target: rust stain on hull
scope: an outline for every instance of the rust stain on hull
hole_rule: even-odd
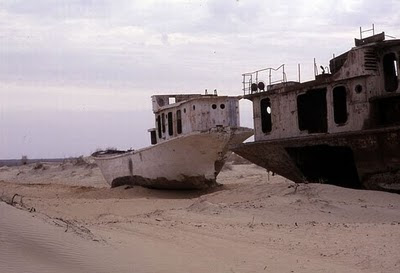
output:
[[[355,188],[362,188],[400,192],[400,127],[395,127],[357,132],[334,134],[328,134],[289,139],[265,141],[246,143],[236,146],[233,151],[245,158],[271,171],[281,175],[297,183],[308,182],[326,183]]]
[[[135,175],[130,176],[120,177],[113,180],[111,184],[111,188],[125,185],[129,185],[133,186],[137,185],[147,187],[149,188],[181,190],[202,189],[212,188],[218,185],[215,179],[208,179],[203,176],[184,176],[184,178],[180,180],[170,180],[164,177],[160,177],[153,179]]]

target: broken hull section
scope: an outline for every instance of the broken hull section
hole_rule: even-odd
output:
[[[126,184],[133,185],[139,185],[152,188],[175,189],[200,189],[210,187],[216,185],[216,177],[220,171],[225,161],[230,145],[238,144],[242,142],[253,134],[253,130],[246,128],[215,128],[208,131],[202,132],[196,132],[169,140],[137,151],[128,152],[123,154],[94,157],[107,182],[113,187]]]
[[[234,152],[258,165],[298,183],[309,182],[326,183],[355,188],[363,188],[399,192],[400,188],[400,127],[395,127],[346,133],[312,135],[287,139],[263,141],[242,144],[235,147]]]

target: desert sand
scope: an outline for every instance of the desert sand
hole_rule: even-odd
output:
[[[207,191],[167,191],[125,186],[110,189],[94,164],[82,162],[59,162],[0,168],[0,272],[248,272],[400,272],[400,195],[391,193],[349,189],[323,184],[296,184],[282,177],[269,174],[263,169],[251,164],[235,165],[229,164],[217,178],[221,186]]]

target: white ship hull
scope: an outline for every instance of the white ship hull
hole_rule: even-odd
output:
[[[113,187],[126,184],[135,185],[140,185],[153,188],[178,189],[197,189],[209,187],[216,184],[216,178],[224,163],[230,146],[241,143],[253,134],[253,130],[246,128],[236,128],[225,127],[221,128],[214,128],[204,132],[195,132],[172,139],[140,150],[128,152],[121,154],[103,155],[94,157],[107,182]]]

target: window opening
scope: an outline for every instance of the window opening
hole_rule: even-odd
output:
[[[334,116],[334,120],[336,124],[342,124],[346,122],[347,120],[347,107],[346,88],[343,86],[338,86],[333,89],[333,100]]]
[[[161,129],[162,131],[161,124],[161,119],[159,114],[157,117],[157,123],[158,137],[161,138],[162,138],[162,133]]]
[[[217,105],[216,104],[212,104],[212,109],[216,109],[217,107]]]
[[[225,104],[221,104],[220,107],[222,109],[226,108],[225,107]]]
[[[167,117],[168,121],[168,133],[171,137],[173,134],[173,123],[172,112],[169,112]]]
[[[195,110],[195,105],[193,105],[193,110]]]
[[[180,134],[182,133],[182,125],[181,110],[177,110],[176,114],[177,124],[177,133]]]
[[[153,145],[158,143],[157,142],[156,132],[157,131],[154,130],[150,131],[151,141],[152,146]]]
[[[374,115],[374,119],[377,126],[387,126],[400,125],[400,97],[388,97],[386,98],[380,98],[373,102]]]
[[[326,88],[321,89],[317,89],[311,90],[304,94],[298,96],[297,99],[298,116],[299,130],[308,130],[309,133],[320,133],[327,132],[327,115],[326,92]]]
[[[272,128],[271,109],[271,103],[269,98],[266,98],[261,100],[260,105],[261,111],[261,115],[262,131],[265,133],[271,132]]]
[[[176,103],[176,98],[174,97],[169,97],[169,104],[173,104]]]
[[[393,92],[397,90],[398,86],[398,79],[397,62],[396,57],[394,53],[387,53],[383,58],[384,81],[385,85],[385,90],[388,92]]]
[[[166,114],[162,113],[162,132],[165,133],[165,115]]]
[[[362,88],[363,89],[361,85],[357,85],[355,88],[355,92],[358,94],[360,94],[362,92]]]

